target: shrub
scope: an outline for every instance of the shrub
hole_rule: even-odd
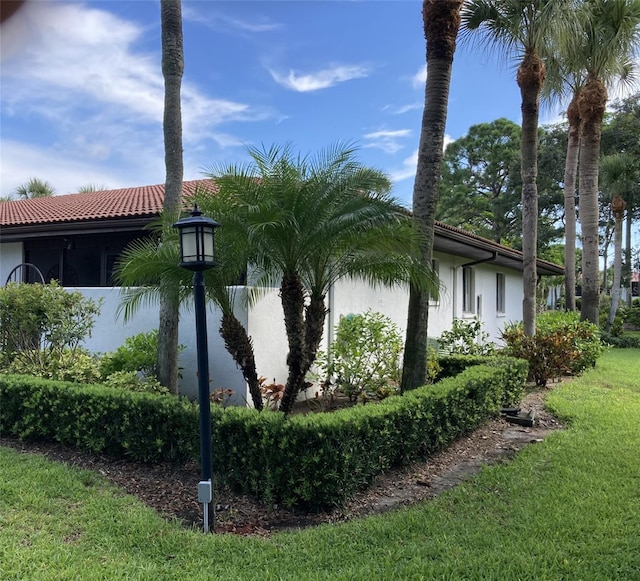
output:
[[[6,373],[29,375],[42,378],[88,384],[97,382],[100,377],[98,363],[95,357],[85,350],[78,347],[74,350],[66,349],[60,352],[33,350],[27,350],[17,353],[7,365]]]
[[[102,383],[109,387],[137,392],[142,392],[162,394],[168,394],[169,390],[160,384],[158,380],[153,376],[144,377],[135,371],[115,371],[108,376]]]
[[[526,359],[529,363],[530,379],[538,385],[545,386],[549,380],[556,380],[565,375],[575,375],[594,365],[602,350],[598,328],[590,322],[580,321],[578,313],[554,311],[549,311],[538,316],[535,337],[525,336],[522,323],[514,323],[505,326],[502,335],[510,355]]]
[[[368,311],[362,314],[345,316],[336,327],[335,340],[330,348],[328,357],[320,354],[318,360],[318,364],[325,376],[334,379],[338,389],[352,400],[359,398],[383,398],[397,392],[400,376],[400,356],[402,351],[403,341],[397,326],[390,319],[379,313]]]
[[[495,353],[496,347],[494,343],[488,341],[489,334],[482,330],[482,323],[477,317],[470,320],[454,318],[451,329],[442,333],[438,340],[439,349],[445,353],[469,355],[491,355]]]
[[[78,349],[82,341],[90,335],[100,304],[84,296],[79,291],[69,292],[54,281],[47,285],[33,284],[11,283],[0,289],[0,347],[3,353],[2,363],[6,368],[20,354],[24,366],[30,361],[33,368],[31,372],[43,377],[51,373],[51,369],[60,369],[72,363],[76,353],[80,359],[86,354]]]
[[[90,386],[15,375],[0,375],[0,434],[32,439],[47,439],[81,449],[118,457],[126,456],[138,461],[149,462],[171,461],[180,462],[197,458],[199,437],[197,407],[184,398],[176,398],[147,393],[139,393],[97,385]]]
[[[631,308],[626,309],[624,319],[624,323],[636,329],[640,329],[640,302],[636,298],[632,304]]]
[[[100,364],[100,371],[103,378],[105,379],[115,372],[140,372],[147,376],[151,375],[156,376],[157,359],[158,331],[154,331],[139,333],[125,339],[125,343],[114,351],[106,354],[102,358]]]
[[[457,376],[414,390],[403,396],[392,396],[376,405],[358,406],[332,413],[290,417],[246,408],[213,406],[211,410],[213,462],[217,477],[238,491],[287,506],[320,509],[340,504],[356,491],[365,487],[389,467],[428,457],[458,436],[472,429],[490,415],[499,411],[506,392],[519,382],[521,387],[526,377],[526,362],[505,358],[497,362],[492,365],[474,365]],[[0,434],[31,438],[44,438],[82,449],[148,462],[196,460],[199,456],[198,407],[184,399],[99,386],[85,386],[21,376],[2,375],[0,379]]]

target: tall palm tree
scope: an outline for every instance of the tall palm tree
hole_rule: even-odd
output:
[[[628,68],[638,48],[640,40],[640,0],[586,0],[577,14],[583,32],[575,37],[572,53],[583,55],[587,74],[585,85],[578,98],[578,106],[582,127],[579,181],[580,203],[580,219],[583,249],[581,318],[597,324],[599,315],[599,298],[598,187],[601,131],[608,96],[604,80],[608,72],[617,68],[612,63],[622,63]]]
[[[568,129],[568,135],[563,184],[565,223],[565,240],[564,253],[565,275],[564,279],[565,293],[565,311],[576,311],[576,244],[577,238],[576,187],[580,146],[581,124],[577,103],[579,94],[585,80],[584,70],[579,63],[569,64],[578,55],[569,55],[564,43],[566,39],[562,38],[558,40],[553,54],[549,55],[546,61],[547,77],[542,91],[541,98],[554,106],[569,97],[569,103],[566,110]]]
[[[619,153],[603,157],[601,161],[600,174],[603,187],[612,196],[611,209],[615,219],[614,238],[614,271],[613,284],[611,292],[611,306],[604,330],[610,331],[613,324],[618,307],[621,293],[622,263],[622,222],[626,205],[623,198],[629,193],[638,179],[637,161],[630,153]]]
[[[544,59],[548,54],[554,35],[566,34],[570,21],[567,14],[573,3],[569,0],[469,0],[462,12],[463,30],[467,33],[478,30],[484,33],[479,38],[490,47],[500,50],[508,56],[516,56],[519,60],[516,78],[521,94],[522,129],[521,143],[522,204],[523,226],[523,321],[525,335],[535,335],[537,274],[536,270],[538,205],[537,174],[538,125],[540,96],[546,75]]]
[[[127,321],[142,304],[156,303],[163,294],[177,295],[180,303],[190,304],[193,298],[191,273],[178,266],[180,255],[178,232],[169,225],[174,221],[170,216],[168,225],[166,218],[160,220],[154,227],[156,235],[150,238],[133,242],[125,249],[116,265],[115,274],[117,284],[123,287],[120,307]],[[260,411],[263,405],[252,342],[245,328],[234,313],[235,295],[235,284],[243,274],[247,263],[247,255],[241,240],[231,239],[227,231],[221,230],[216,237],[216,247],[217,267],[204,272],[206,297],[219,307],[222,314],[219,332],[225,343],[225,347],[241,370],[248,386],[253,405]],[[219,201],[214,197],[206,198],[213,207],[211,215],[221,216]]]
[[[460,21],[461,0],[424,0],[422,10],[423,25],[426,44],[427,79],[425,89],[425,103],[422,120],[412,204],[414,227],[423,237],[421,248],[421,257],[425,264],[431,264],[432,259],[436,209],[438,200],[451,73]],[[423,385],[426,380],[429,293],[411,284],[410,291],[401,388],[403,392]]]
[[[305,377],[315,359],[322,336],[327,309],[325,299],[332,285],[341,278],[361,278],[373,283],[391,285],[412,280],[423,288],[435,290],[430,271],[423,267],[418,255],[418,236],[411,227],[410,218],[387,193],[391,185],[384,174],[364,166],[355,159],[355,149],[348,145],[339,144],[313,157],[294,156],[290,146],[265,148],[247,148],[252,161],[247,165],[213,168],[211,173],[220,189],[215,196],[226,200],[231,211],[220,216],[225,228],[247,241],[253,273],[252,278],[258,286],[279,285],[289,350],[287,361],[289,371],[280,410],[288,414],[305,382]],[[202,209],[208,207],[201,198]]]
[[[181,0],[161,0],[162,56],[162,68],[165,90],[163,127],[164,137],[166,177],[164,199],[164,210],[167,215],[177,217],[181,209],[182,197],[183,163],[181,102],[181,87],[184,65]],[[171,393],[177,393],[178,371],[178,341],[179,299],[169,285],[161,295],[160,300],[158,352],[158,378],[161,384],[167,387]]]
[[[35,177],[34,177],[22,184],[15,190],[15,194],[20,198],[25,199],[51,196],[55,194],[55,189],[48,182]]]

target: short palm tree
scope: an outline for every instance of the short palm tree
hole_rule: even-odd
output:
[[[481,32],[480,40],[485,44],[519,60],[517,72],[517,81],[521,94],[522,128],[521,141],[522,202],[523,230],[523,260],[524,264],[523,281],[523,321],[525,335],[535,335],[537,273],[536,269],[537,249],[538,196],[537,185],[537,166],[539,101],[546,74],[544,59],[550,52],[554,37],[569,34],[572,21],[569,16],[574,3],[570,0],[470,0],[462,10],[462,26],[466,33],[477,30]]]
[[[133,242],[127,247],[116,265],[116,282],[123,286],[121,308],[127,320],[141,304],[156,303],[163,294],[177,295],[179,303],[190,304],[193,296],[191,274],[178,266],[180,257],[178,232],[171,227],[174,218],[166,218],[155,225],[156,235],[150,238]],[[254,408],[261,410],[263,406],[252,343],[245,328],[234,314],[235,284],[244,273],[247,258],[240,243],[230,240],[223,228],[216,236],[217,267],[204,272],[206,296],[220,308],[222,314],[219,332],[225,342],[225,346],[242,372],[248,387]],[[158,235],[163,230],[163,236]]]
[[[211,197],[222,201],[230,212],[215,216],[236,239],[246,239],[253,280],[258,286],[279,285],[289,349],[287,360],[289,372],[280,410],[288,414],[305,382],[305,377],[315,359],[321,340],[327,311],[325,299],[333,284],[343,278],[359,278],[373,283],[392,285],[412,280],[417,284],[436,290],[429,270],[419,258],[417,245],[419,237],[411,226],[410,216],[387,194],[391,184],[385,175],[358,162],[353,147],[347,144],[338,144],[312,157],[295,156],[290,146],[265,148],[248,147],[251,163],[244,165],[213,168],[210,172],[220,191]],[[199,203],[204,211],[208,208],[206,200],[200,197]]]

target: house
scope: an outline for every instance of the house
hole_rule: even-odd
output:
[[[84,346],[94,353],[115,350],[129,336],[158,327],[157,307],[144,306],[126,324],[117,314],[120,290],[111,284],[114,261],[130,241],[150,235],[145,228],[157,218],[162,208],[164,185],[140,187],[12,201],[0,203],[0,285],[10,278],[30,282],[57,279],[65,286],[81,290],[86,296],[102,300],[102,308],[92,336]],[[454,318],[479,318],[492,339],[497,341],[505,322],[521,320],[523,253],[451,226],[435,223],[434,266],[440,278],[442,289],[439,299],[431,304],[428,335],[436,337],[449,328]],[[236,294],[236,314],[253,339],[258,373],[282,382],[286,377],[287,342],[277,289],[268,292],[249,308],[243,299],[248,289],[238,286]],[[328,297],[328,314],[323,345],[332,340],[333,329],[342,315],[372,310],[385,313],[405,332],[409,292],[404,288],[378,288],[361,282],[344,280],[334,286]],[[249,400],[245,383],[218,334],[219,313],[212,305],[207,313],[212,386],[234,389],[236,403]],[[197,393],[194,315],[186,308],[180,319],[180,342],[186,346],[179,359],[182,369],[181,392],[190,395]],[[538,275],[563,275],[563,267],[538,259]],[[210,180],[184,181],[184,195],[193,194],[196,187],[214,187]]]

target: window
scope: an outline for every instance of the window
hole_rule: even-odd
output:
[[[501,273],[496,273],[496,312],[499,314],[505,314],[505,275]]]
[[[474,283],[474,270],[470,267],[462,267],[463,303],[462,309],[464,313],[475,313],[475,303],[474,296],[475,292]]]
[[[432,270],[436,277],[436,285],[439,280],[439,260],[433,258],[432,263]],[[437,305],[439,301],[437,297],[432,295],[432,293],[429,293],[429,303],[433,305]]]

